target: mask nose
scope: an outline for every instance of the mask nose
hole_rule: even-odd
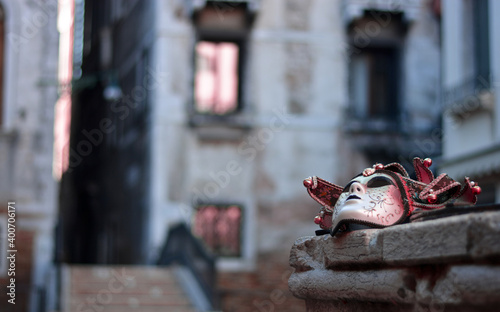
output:
[[[349,193],[352,194],[357,195],[361,195],[365,194],[365,190],[364,186],[360,183],[359,182],[356,182],[352,183],[349,189]]]

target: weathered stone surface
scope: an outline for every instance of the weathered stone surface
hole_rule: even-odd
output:
[[[500,307],[500,267],[496,266],[468,265],[457,265],[451,267],[446,275],[442,278],[436,281],[432,291],[433,298],[438,302],[446,304],[469,305],[479,305],[498,304]]]
[[[332,237],[327,235],[317,237],[311,236],[299,238],[293,246],[290,255],[290,265],[299,271],[304,271],[316,268],[328,268],[358,266],[365,264],[376,264],[382,262],[382,243],[378,238],[379,230],[375,229],[357,231],[336,237]]]
[[[357,312],[391,312],[412,311],[411,306],[406,305],[397,303],[373,302],[355,302],[351,301],[347,303],[348,302],[337,301],[315,300],[306,300],[306,307],[308,312]]]
[[[353,232],[345,235],[341,235],[337,237],[332,237],[328,235],[322,236],[320,244],[323,250],[323,254],[325,255],[325,268],[333,268],[337,266],[358,266],[364,264],[374,264],[382,262],[382,240],[378,238],[380,230],[376,229],[367,229]]]
[[[485,212],[451,217],[419,223],[401,225],[383,229],[379,235],[383,235],[383,249],[383,259],[385,263],[392,264],[408,265],[432,263],[444,263],[454,260],[466,261],[474,258],[479,259],[500,256],[500,241],[498,237],[500,233],[500,212]]]
[[[379,230],[375,229],[356,231],[337,236],[306,237],[296,240],[289,261],[297,270],[289,279],[289,288],[295,296],[306,300],[307,311],[480,311],[496,311],[500,303],[500,212],[481,212],[416,223],[400,225]]]
[[[307,236],[308,237],[303,237],[296,240],[291,250],[290,257],[289,261],[291,266],[296,269],[297,272],[306,271],[314,269],[321,269],[324,265],[322,261],[323,257],[321,253],[323,249],[318,245],[318,241],[315,237]]]
[[[500,256],[500,212],[489,212],[475,215],[473,217],[468,228],[468,246],[470,255],[474,258],[496,257],[498,259]]]
[[[378,311],[396,309],[414,311],[421,309],[428,311],[472,311],[483,308],[487,310],[496,305],[500,305],[500,267],[489,265],[442,265],[434,268],[428,267],[420,267],[416,270],[412,268],[356,271],[311,270],[307,272],[295,273],[290,277],[289,284],[290,289],[294,295],[307,301],[308,311],[330,311],[334,307],[340,311]]]
[[[411,287],[407,282],[408,279],[406,270],[396,269],[389,269],[387,270],[345,271],[321,270],[314,270],[292,274],[289,280],[289,288],[295,296],[306,299],[329,300],[339,301],[344,300],[383,302],[409,303],[414,301],[415,294]]]
[[[337,302],[321,300],[306,300],[306,307],[308,312],[333,312],[331,311],[340,312],[390,312],[411,311],[411,306],[406,305],[397,303],[367,302],[345,302],[339,301]]]
[[[383,264],[408,266],[422,264],[448,263],[450,261],[469,261],[473,259],[479,259],[500,257],[500,212],[489,212],[464,215],[417,223],[399,225],[383,229],[372,229],[355,231],[334,237],[327,235],[317,237],[311,236],[298,239],[292,248],[290,259],[290,265],[300,271],[316,268],[344,268],[379,265]]]
[[[411,265],[429,263],[440,263],[449,261],[454,259],[467,258],[467,226],[469,222],[468,218],[463,216],[459,216],[443,219],[411,224],[400,225],[384,229],[381,234],[383,237],[383,258],[384,262],[391,264]]]

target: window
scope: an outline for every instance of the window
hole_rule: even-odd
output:
[[[475,89],[480,89],[489,88],[490,80],[490,66],[489,43],[489,23],[488,0],[476,0],[472,1],[473,27],[472,25],[473,31],[474,63],[476,79],[475,80]]]
[[[350,116],[360,120],[378,119],[396,125],[399,113],[399,95],[401,91],[400,55],[402,51],[402,44],[406,29],[401,13],[393,12],[365,11],[364,16],[353,21],[349,26],[348,33],[351,45],[351,50],[349,62],[349,93],[350,103],[349,110]],[[386,20],[380,18],[385,15]]]
[[[195,51],[195,84],[194,89],[195,107],[197,112],[202,113],[221,115],[227,114],[236,111],[238,104],[238,90],[239,80],[238,75],[239,53],[239,47],[236,43],[230,42],[221,42],[199,41],[196,46]]]
[[[241,257],[242,209],[240,205],[203,205],[197,207],[194,215],[192,227],[194,235],[201,239],[209,250],[218,256],[227,257]]]
[[[399,87],[397,76],[398,71],[397,56],[397,50],[394,48],[367,48],[352,57],[350,64],[350,81],[349,81],[351,104],[351,115],[359,119],[376,118],[384,118],[388,119],[397,117],[397,95]]]
[[[219,118],[218,116],[235,115],[243,110],[243,92],[245,61],[245,47],[253,18],[249,11],[248,3],[244,2],[220,1],[207,1],[203,7],[193,13],[193,20],[196,31],[196,41],[193,51],[194,58],[193,69],[193,95],[192,112],[197,120],[228,121],[232,118]],[[201,115],[208,115],[216,117],[205,117]]]

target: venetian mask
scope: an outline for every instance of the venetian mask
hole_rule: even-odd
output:
[[[334,207],[332,219],[332,230],[335,231],[342,225],[342,220],[356,220],[356,223],[370,225],[375,227],[390,225],[404,217],[405,209],[401,192],[394,178],[386,174],[380,173],[376,173],[366,177],[361,175],[353,179],[348,183],[339,197]]]
[[[304,183],[311,197],[323,206],[314,221],[323,229],[316,232],[318,235],[328,233],[334,236],[337,232],[349,230],[349,225],[355,224],[378,228],[390,226],[405,222],[411,215],[431,210],[442,209],[451,205],[468,205],[476,203],[476,195],[480,193],[480,188],[466,177],[464,187],[443,173],[435,179],[429,168],[433,162],[429,159],[415,158],[413,162],[417,179],[411,179],[405,169],[398,162],[387,165],[377,164],[370,168],[365,169],[361,174],[353,178],[344,188],[317,177],[307,178]]]

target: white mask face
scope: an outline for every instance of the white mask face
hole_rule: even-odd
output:
[[[405,210],[401,194],[394,179],[389,175],[381,173],[375,173],[369,176],[360,176],[356,177],[348,183],[335,205],[332,217],[332,230],[336,231],[340,222],[344,220],[355,220],[355,223],[368,224],[382,227],[392,225],[401,218]]]

